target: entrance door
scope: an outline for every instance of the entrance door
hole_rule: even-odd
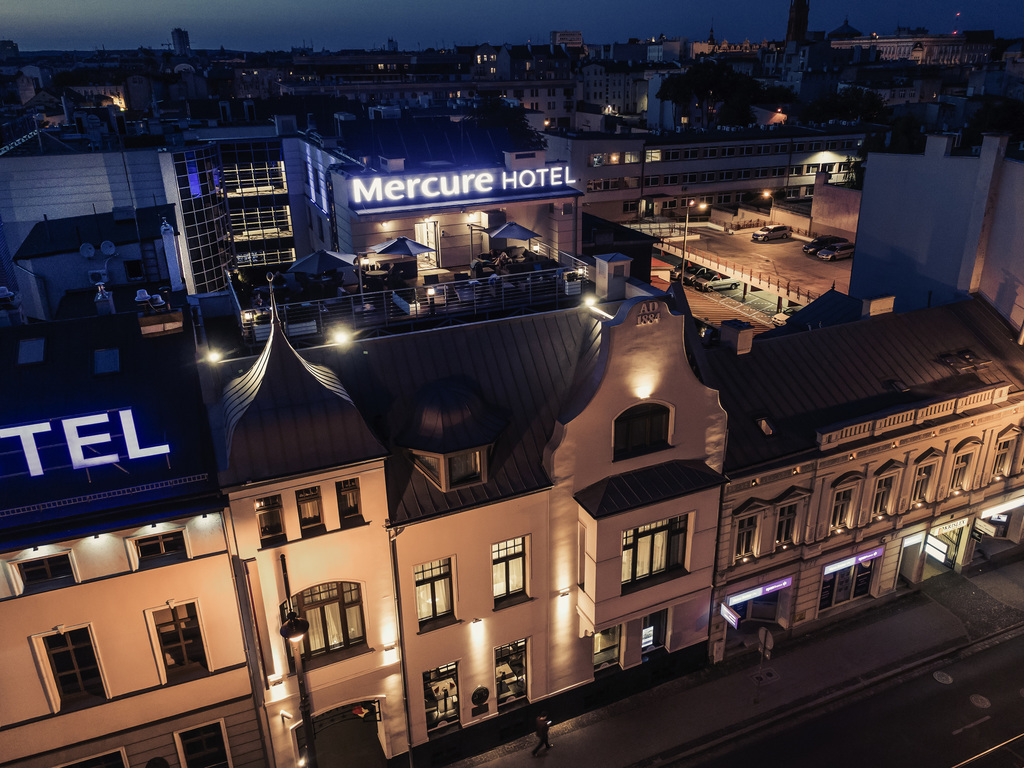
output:
[[[434,220],[415,223],[415,241],[434,250],[417,255],[418,267],[421,273],[424,269],[433,269],[439,267],[439,250],[438,223]]]
[[[385,768],[387,763],[378,732],[378,724],[380,717],[378,702],[367,701],[346,705],[315,716],[313,722],[318,764],[322,768]],[[305,742],[301,727],[297,733],[300,746]]]

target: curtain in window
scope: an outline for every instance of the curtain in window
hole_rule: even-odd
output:
[[[513,559],[508,564],[508,592],[513,593],[524,590],[525,586],[524,581],[524,564],[522,559]]]

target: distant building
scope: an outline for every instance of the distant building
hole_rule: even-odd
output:
[[[583,36],[581,31],[552,31],[550,34],[550,41],[552,45],[575,47],[579,47],[583,46]]]
[[[0,40],[0,61],[5,61],[11,58],[17,58],[20,54],[18,45],[14,42],[10,40]]]
[[[994,40],[993,30],[968,31],[958,34],[929,34],[926,29],[898,28],[894,35],[880,35],[874,34],[857,37],[831,37],[830,42],[834,49],[861,49],[860,60],[878,60],[885,61],[908,60],[918,64],[955,65],[987,63]]]
[[[808,0],[791,0],[786,36],[786,42],[803,41],[807,36],[807,32],[809,9],[809,5]]]
[[[172,31],[172,43],[175,56],[184,57],[191,57],[192,53],[190,45],[188,31],[181,28],[174,28]]]

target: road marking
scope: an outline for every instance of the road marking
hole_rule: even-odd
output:
[[[972,728],[986,721],[991,719],[991,716],[986,716],[973,722],[953,731],[952,730],[952,735],[958,735],[967,729]]]

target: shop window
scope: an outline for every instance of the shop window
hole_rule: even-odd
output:
[[[795,503],[781,506],[778,511],[776,537],[776,546],[785,546],[794,543],[794,538],[796,526],[797,510],[797,505]]]
[[[965,490],[969,490],[970,476],[970,470],[973,458],[973,453],[962,453],[955,456],[950,482],[950,492],[956,493]]]
[[[877,517],[887,515],[892,513],[893,497],[893,491],[897,475],[891,474],[877,478],[872,503],[872,515]]]
[[[350,478],[336,482],[336,488],[340,519],[342,528],[348,528],[361,525],[365,522],[361,514],[359,482],[358,478]]]
[[[70,585],[75,583],[74,573],[69,553],[61,553],[45,557],[20,561],[13,563],[22,581],[24,593],[32,593],[44,591]]]
[[[314,658],[343,651],[362,650],[366,642],[360,584],[352,582],[329,582],[320,584],[305,590],[281,606],[282,622],[293,609],[297,615],[309,622],[309,628],[303,640],[303,653],[305,658]]]
[[[687,531],[687,516],[681,516],[656,522],[623,532],[621,576],[621,582],[624,588],[642,585],[647,580],[665,573],[677,570],[681,573],[685,572],[685,562]]]
[[[594,633],[594,647],[593,662],[595,670],[619,663],[620,624]]]
[[[527,597],[525,587],[525,538],[521,537],[492,545],[492,589],[495,608],[520,602]]]
[[[734,553],[735,560],[744,561],[755,554],[754,547],[758,524],[758,513],[739,518],[736,520],[736,539]]]
[[[646,403],[629,408],[614,421],[614,451],[613,460],[620,460],[668,448],[669,419],[670,413],[667,407],[654,403]]]
[[[149,536],[133,539],[138,559],[138,565],[141,570],[171,563],[185,561],[188,557],[185,539],[183,530],[175,530]]]
[[[221,722],[215,722],[200,727],[176,733],[176,738],[180,749],[181,765],[185,768],[226,768],[230,765],[226,739]]]
[[[830,529],[834,532],[841,532],[846,528],[850,526],[850,515],[852,506],[853,490],[852,486],[844,489],[837,490],[834,495],[830,523]]]
[[[916,468],[911,497],[911,503],[922,504],[930,501],[932,492],[932,481],[935,471],[936,466],[933,462],[932,464],[921,465]]]
[[[426,631],[455,622],[452,592],[451,561],[448,557],[418,566],[414,568],[417,611],[420,631]]]
[[[510,644],[495,648],[495,688],[497,692],[497,703],[499,707],[503,705],[526,696],[527,690],[527,642],[524,638]]]
[[[850,601],[869,594],[872,573],[875,560],[868,561],[851,565],[823,576],[819,605],[819,610],[824,610]]]
[[[62,710],[81,708],[101,703],[107,699],[90,631],[87,626],[48,635],[42,639]]]
[[[296,501],[298,509],[301,534],[305,538],[325,532],[322,509],[320,486],[315,486],[296,491]]]
[[[458,663],[454,662],[423,673],[424,689],[424,699],[426,714],[426,723],[428,731],[459,723],[460,719],[458,692]]]
[[[159,643],[159,656],[163,664],[166,682],[173,683],[194,678],[205,674],[209,669],[195,602],[170,607],[152,612],[153,624]]]
[[[272,546],[286,540],[283,526],[282,513],[282,504],[280,494],[258,499],[254,502],[260,536],[261,546]]]
[[[665,632],[667,621],[667,608],[643,617],[641,633],[641,650],[646,653],[657,648],[664,647],[665,641]]]

